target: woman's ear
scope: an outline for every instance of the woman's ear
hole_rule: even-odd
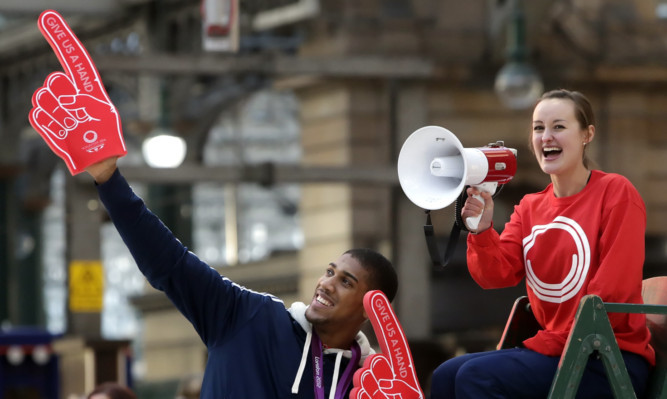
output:
[[[595,126],[593,125],[589,125],[587,129],[587,134],[585,138],[585,143],[590,143],[593,139],[595,135]]]

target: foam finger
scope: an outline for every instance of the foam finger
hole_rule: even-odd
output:
[[[383,353],[388,358],[392,369],[397,379],[401,379],[410,385],[417,387],[419,384],[407,340],[400,324],[387,297],[380,291],[368,291],[364,298],[364,306],[372,325]]]
[[[62,126],[53,118],[41,108],[34,108],[30,115],[30,121],[32,126],[37,130],[44,135],[49,135],[55,138],[64,139],[67,137],[67,130]]]
[[[372,370],[374,375],[379,379],[391,379],[395,376],[392,368],[389,362],[385,356],[375,356],[372,360],[370,366]]]
[[[38,20],[38,27],[56,54],[65,72],[79,91],[101,99],[109,99],[103,86],[97,70],[91,58],[85,48],[62,17],[56,12],[52,10],[47,10],[42,13]]]
[[[356,397],[359,399],[373,399],[365,390],[361,390],[359,395]]]
[[[58,125],[50,125],[51,118],[39,108],[33,108],[29,115],[29,120],[31,124],[43,138],[47,144],[55,154],[61,157],[66,163],[70,171],[75,170],[73,160],[70,154],[68,153],[66,140],[62,140],[64,137],[58,137],[65,133],[65,137],[67,132],[61,132],[57,133],[52,130],[53,127]]]
[[[362,388],[353,388],[350,393],[350,399],[374,399]]]
[[[75,85],[70,78],[65,74],[61,72],[53,72],[47,76],[44,87],[48,87],[55,95],[57,97],[64,95],[74,95],[78,94],[77,89]]]
[[[62,129],[69,130],[73,129],[77,124],[76,120],[68,111],[63,108],[50,90],[46,89],[40,89],[35,96],[35,105],[40,108],[51,117],[54,121],[60,125]]]
[[[372,398],[380,398],[384,397],[381,391],[377,380],[373,374],[372,370],[365,370],[361,376],[361,386],[367,395]]]

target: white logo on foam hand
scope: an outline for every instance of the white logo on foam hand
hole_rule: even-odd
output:
[[[534,226],[530,235],[523,239],[524,254],[523,252],[526,268],[527,282],[538,298],[546,302],[559,303],[565,302],[576,295],[584,284],[590,265],[590,249],[588,240],[581,226],[573,220],[562,216],[558,216],[550,224]],[[526,256],[535,243],[538,236],[550,229],[560,229],[567,233],[571,236],[576,248],[576,253],[572,254],[572,262],[569,272],[560,283],[552,284],[546,283],[540,280],[534,272],[531,262]]]

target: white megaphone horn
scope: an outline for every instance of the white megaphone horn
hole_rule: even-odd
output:
[[[484,147],[472,148],[464,148],[454,134],[440,126],[425,126],[413,132],[404,143],[398,158],[398,175],[400,184],[407,197],[416,205],[427,210],[442,209],[455,201],[466,186],[473,186],[493,194],[499,184],[505,184],[513,178],[517,170],[516,150],[504,147],[501,141]],[[468,229],[476,231],[481,215],[465,219]],[[474,197],[484,202],[481,196]]]

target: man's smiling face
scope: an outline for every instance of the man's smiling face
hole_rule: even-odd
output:
[[[318,281],[314,296],[306,312],[306,319],[317,327],[325,327],[329,326],[336,327],[350,326],[356,328],[366,320],[363,305],[364,294],[369,290],[368,280],[369,274],[357,259],[348,254],[343,254],[335,262],[331,262],[327,267],[323,275]]]

